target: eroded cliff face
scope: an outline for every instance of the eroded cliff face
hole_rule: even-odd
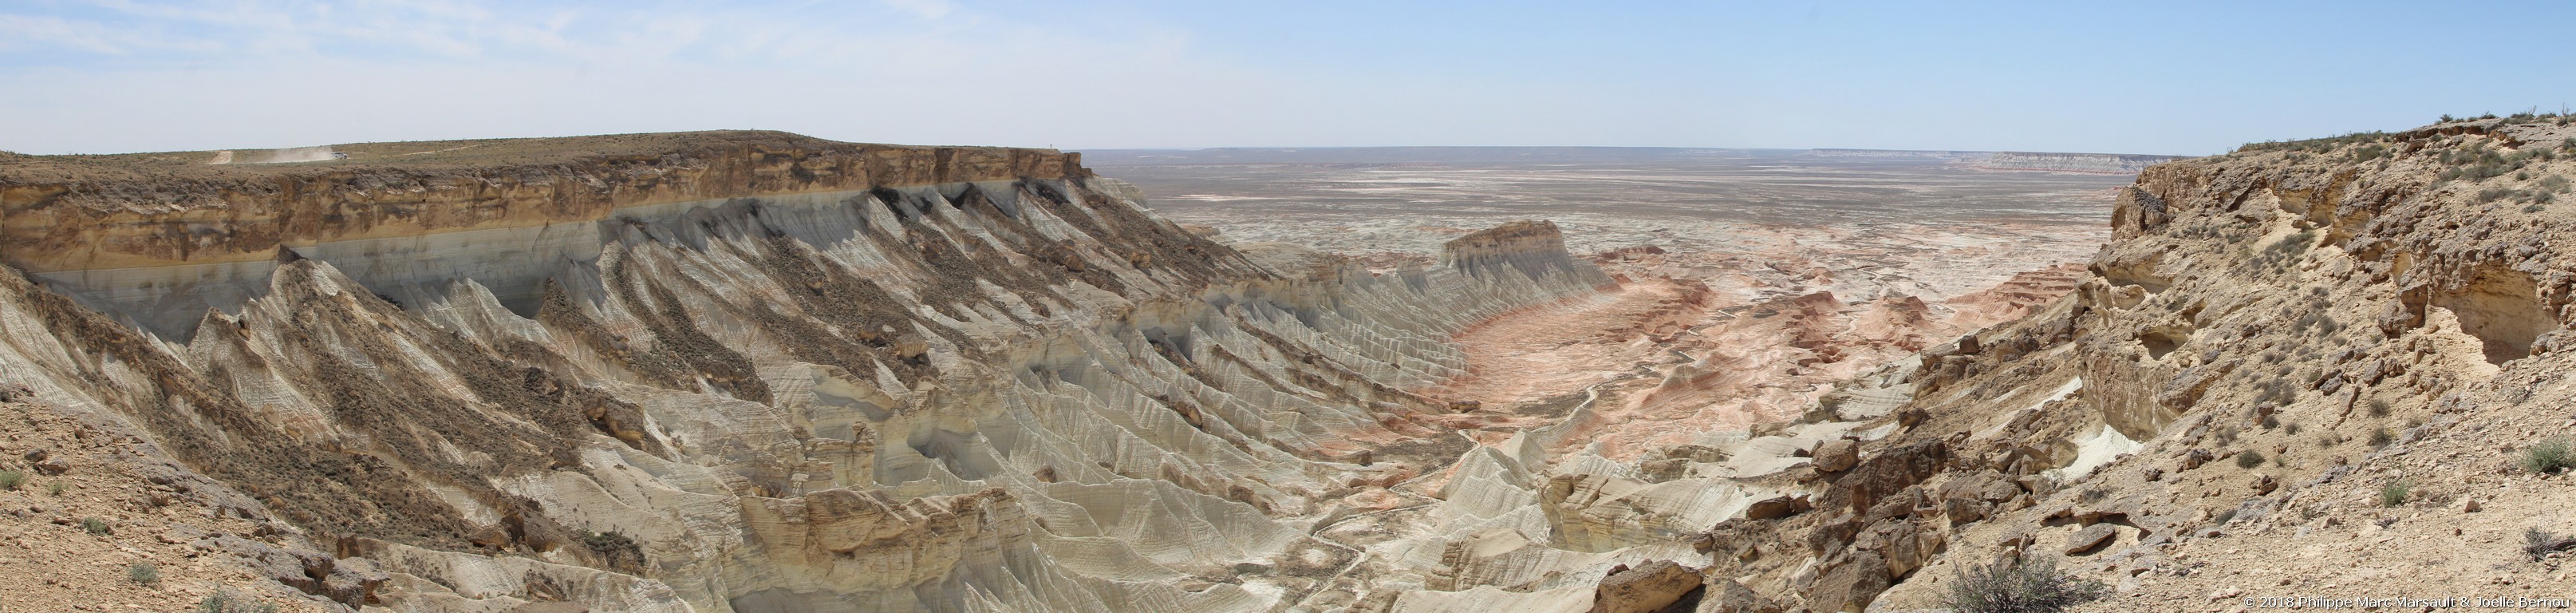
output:
[[[534,307],[543,280],[564,274],[569,263],[594,261],[614,235],[598,225],[611,218],[668,220],[740,197],[810,207],[841,201],[870,188],[1086,178],[1077,155],[1025,149],[859,145],[763,131],[547,139],[542,145],[517,140],[344,145],[348,159],[319,164],[211,165],[203,153],[28,158],[14,163],[0,185],[0,260],[113,313],[135,319],[165,336],[182,337],[209,308],[231,312],[264,290],[282,254],[330,261],[355,280],[397,299],[437,294],[436,284],[460,276],[474,279],[523,314]]]
[[[859,146],[776,134],[689,134],[558,140],[343,146],[350,159],[303,166],[205,166],[194,153],[105,160],[13,159],[1,170],[7,259],[26,273],[0,279],[0,381],[61,412],[105,419],[211,483],[191,494],[235,496],[225,513],[271,521],[263,542],[338,563],[347,581],[279,579],[338,606],[491,611],[545,599],[636,611],[950,610],[1244,610],[1311,607],[1369,590],[1361,551],[1307,534],[1329,500],[1415,476],[1470,445],[1434,422],[1453,407],[1408,391],[1457,374],[1461,360],[1445,335],[1501,312],[1585,295],[1613,281],[1564,253],[1551,225],[1498,229],[1444,266],[1373,275],[1343,260],[1279,244],[1235,249],[1186,232],[1136,205],[1131,187],[1089,173],[1054,151]]]

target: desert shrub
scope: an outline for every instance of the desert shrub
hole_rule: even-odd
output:
[[[2373,399],[2368,404],[2368,412],[2370,416],[2377,418],[2384,418],[2390,413],[2391,406],[2387,401],[2379,399]]]
[[[54,481],[47,484],[46,489],[49,495],[58,497],[63,495],[67,488],[66,484],[61,481]]]
[[[2541,204],[2535,203],[2526,205],[2520,210],[2524,213],[2537,213],[2543,210],[2544,207]]]
[[[616,531],[606,532],[585,532],[580,539],[584,546],[607,561],[610,566],[621,569],[640,571],[645,563],[645,557],[639,544],[626,535]]]
[[[2553,552],[2571,549],[2576,549],[2576,540],[2536,527],[2528,527],[2523,534],[2524,544],[2523,551],[2534,561],[2540,561]]]
[[[2386,446],[2394,441],[2394,433],[2388,428],[2382,427],[2375,430],[2369,435],[2368,442],[2369,446],[2376,448]]]
[[[2294,422],[2286,424],[2284,431],[2286,434],[2294,436],[2299,434],[2302,428],[2300,424]]]
[[[2108,491],[2097,487],[2083,489],[2080,493],[2078,497],[2080,501],[2088,504],[2098,502],[2107,497]]]
[[[2353,157],[2354,161],[2369,161],[2382,157],[2387,153],[2387,149],[2384,145],[2376,144],[2368,144],[2354,150]]]
[[[1943,599],[1944,604],[1962,613],[2052,613],[2105,597],[2109,590],[2103,583],[2059,572],[2053,561],[2015,559],[1982,566],[1963,567]]]
[[[226,589],[225,592],[209,595],[200,600],[196,613],[276,613],[279,609],[274,605],[257,602]]]
[[[2552,439],[2538,443],[2526,448],[2521,459],[2521,465],[2526,471],[2538,474],[2554,474],[2576,467],[2576,450],[2571,450],[2571,443],[2565,439]]]
[[[2285,237],[2281,240],[2265,247],[2253,260],[2257,265],[2276,266],[2285,266],[2296,261],[2310,248],[2315,236],[2315,230],[2309,229],[2296,232]]]
[[[2277,378],[2258,385],[2259,393],[2254,397],[2253,402],[2259,404],[2266,402],[2272,402],[2279,406],[2289,405],[2297,399],[2299,391],[2291,381],[2285,378]],[[2288,365],[2284,365],[2282,375],[2290,374]]]
[[[2570,187],[2570,181],[2563,175],[2552,174],[2541,178],[2538,182],[2538,186],[2545,191],[2555,193],[2566,193]]]
[[[0,471],[0,490],[16,491],[20,488],[25,479],[25,474],[21,471],[10,470],[12,471]]]
[[[2383,486],[2378,499],[2383,507],[2396,507],[2404,504],[2411,493],[2411,487],[2403,481],[2393,481]]]
[[[2260,466],[2265,458],[2258,452],[2249,450],[2235,455],[2235,462],[2238,467],[2249,469]]]
[[[156,586],[161,582],[161,577],[154,565],[148,562],[136,562],[128,567],[128,578],[135,583],[147,586]]]
[[[109,525],[99,518],[93,517],[86,517],[81,520],[80,524],[84,531],[93,535],[107,535],[112,534],[112,530]]]
[[[2483,204],[2517,196],[2521,193],[2517,190],[2502,188],[2488,188],[2478,192],[2475,197],[2475,202]]]

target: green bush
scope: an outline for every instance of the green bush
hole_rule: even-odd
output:
[[[2257,467],[2261,465],[2265,458],[2258,452],[2249,450],[2235,455],[2235,462],[2238,467],[2249,469]]]
[[[58,480],[47,484],[46,489],[49,494],[55,496],[61,496],[65,493],[67,485],[63,482]]]
[[[113,534],[110,526],[100,519],[95,517],[86,517],[81,520],[80,524],[87,533],[94,535],[106,535]]]
[[[136,562],[128,567],[129,579],[138,584],[149,586],[157,586],[161,582],[161,577],[155,566],[148,562]]]
[[[25,474],[20,471],[10,470],[12,471],[0,471],[0,490],[16,491],[20,488],[25,479]]]
[[[2403,481],[2394,481],[2383,486],[2379,496],[2380,504],[2385,507],[2394,507],[2402,505],[2407,501],[2411,492],[2411,487]]]
[[[2525,449],[2521,462],[2522,467],[2527,471],[2538,474],[2554,474],[2576,467],[2576,450],[2571,450],[2571,443],[2565,439],[2551,439],[2531,446]]]
[[[1962,613],[2055,613],[2077,605],[2101,599],[2108,594],[2108,588],[2100,582],[2059,572],[2052,560],[2028,561],[2016,559],[1980,567],[1972,566],[1961,570],[1943,600],[1945,605]]]

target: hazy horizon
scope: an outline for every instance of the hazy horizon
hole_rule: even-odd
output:
[[[1977,5],[1700,3],[1614,6],[1315,3],[1283,6],[1120,1],[1075,4],[1018,1],[885,0],[844,4],[787,1],[711,6],[682,2],[517,4],[472,0],[355,4],[257,0],[214,6],[175,2],[47,0],[0,8],[0,74],[19,95],[0,100],[0,149],[38,154],[294,147],[338,143],[768,128],[852,142],[1050,147],[1068,150],[1414,146],[1556,146],[2017,151],[2208,155],[2245,143],[2419,127],[2439,116],[2561,109],[2576,69],[2553,53],[2494,53],[2495,14],[2536,25],[2576,18],[2576,6],[2543,3],[2425,6],[2402,3],[2105,6],[2019,3]]]

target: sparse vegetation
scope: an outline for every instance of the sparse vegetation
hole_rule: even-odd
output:
[[[80,524],[84,531],[92,535],[107,535],[112,534],[112,528],[102,520],[96,517],[87,517],[80,520]]]
[[[2259,467],[2263,462],[2265,458],[2258,452],[2249,450],[2240,453],[2235,456],[2235,462],[2238,467],[2249,469]]]
[[[2378,418],[2383,418],[2389,415],[2392,406],[2386,401],[2379,399],[2374,399],[2368,402],[2368,413],[2371,417]]]
[[[2286,434],[2294,436],[2299,434],[2302,428],[2300,424],[2293,422],[2285,425],[2284,431]]]
[[[1943,599],[1944,604],[1962,613],[2052,613],[2102,598],[2110,591],[2100,582],[2059,572],[2052,560],[2031,561],[2017,558],[1988,565],[1963,567]]]
[[[581,538],[583,545],[602,558],[612,567],[626,570],[641,571],[645,562],[645,557],[639,544],[629,537],[617,531],[606,532],[585,532]]]
[[[2403,481],[2393,481],[2383,486],[2379,494],[2379,503],[2385,507],[2396,507],[2405,504],[2412,493],[2411,486]]]
[[[25,480],[25,474],[21,471],[9,470],[11,471],[0,471],[0,490],[15,491],[19,489]]]
[[[2287,141],[2268,141],[2256,143],[2248,143],[2239,147],[2236,153],[2247,153],[2273,151],[2306,152],[2325,153],[2345,146],[2359,144],[2364,145],[2363,149],[2378,149],[2369,157],[2359,157],[2359,151],[2355,153],[2356,159],[2365,160],[2372,159],[2385,152],[2385,147],[2377,144],[2390,140],[2391,134],[2380,131],[2354,132],[2332,137]]]
[[[2388,428],[2382,427],[2376,429],[2369,435],[2368,442],[2369,446],[2373,448],[2385,447],[2394,441],[2394,433]]]
[[[209,595],[200,600],[195,613],[276,613],[279,609],[274,605],[256,602],[227,589],[225,592]]]
[[[2565,439],[2552,439],[2529,446],[2525,449],[2521,459],[2521,465],[2524,470],[2537,474],[2555,474],[2576,467],[2576,450],[2571,450],[2571,443]]]
[[[2251,261],[2259,267],[2277,267],[2286,266],[2297,261],[2311,247],[2316,235],[2312,228],[2293,233],[2265,247]]]
[[[148,562],[136,562],[128,567],[128,577],[135,583],[150,587],[157,587],[162,579],[155,566]]]
[[[58,497],[63,495],[68,487],[64,482],[57,480],[47,484],[46,489],[49,495]]]
[[[2576,549],[2576,539],[2536,527],[2530,527],[2522,534],[2525,542],[2523,550],[2532,560],[2539,561],[2552,552]]]
[[[2259,425],[2267,430],[2279,428],[2281,424],[2276,415],[2271,414],[2267,414],[2262,416],[2259,421]]]
[[[2099,502],[2108,496],[2108,491],[2098,487],[2090,487],[2081,491],[2078,496],[2079,501],[2089,504]]]
[[[2276,378],[2258,385],[2258,392],[2252,402],[2258,405],[2267,402],[2273,403],[2277,406],[2286,406],[2296,401],[2299,391],[2293,382],[2286,378]],[[2287,364],[2282,369],[2288,371]],[[2289,372],[2283,372],[2279,374],[2285,375]]]

